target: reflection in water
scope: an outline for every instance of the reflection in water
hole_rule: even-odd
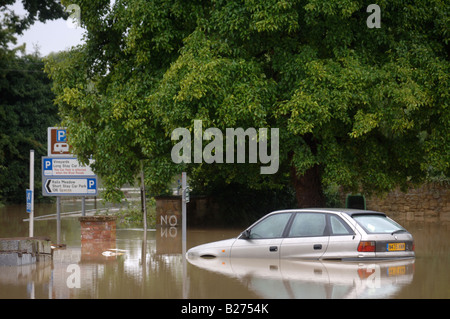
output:
[[[139,228],[117,228],[117,241],[88,246],[82,246],[80,238],[80,225],[78,219],[70,217],[61,219],[61,240],[68,246],[54,251],[54,258],[49,262],[16,267],[0,266],[0,298],[177,298],[362,298],[449,298],[450,232],[446,225],[423,225],[419,224],[405,225],[414,235],[416,247],[416,259],[394,262],[360,264],[356,263],[229,259],[192,260],[185,262],[180,228],[162,228],[145,233]],[[0,237],[11,237],[28,236],[28,223],[22,220],[27,217],[24,205],[0,207]],[[204,243],[235,237],[242,229],[234,230],[214,229],[204,230],[188,229],[187,248]],[[35,235],[56,238],[56,221],[51,219],[35,221]],[[38,217],[41,208],[41,215],[52,213],[37,204]],[[119,252],[124,254],[102,254],[106,251]]]
[[[162,234],[158,231],[144,233],[140,230],[125,230],[117,230],[117,239],[114,247],[107,247],[108,243],[103,243],[97,247],[97,251],[90,249],[89,250],[70,248],[55,251],[54,262],[54,277],[60,284],[54,291],[53,298],[177,298],[181,298],[180,292],[181,276],[180,270],[181,260],[181,251],[175,253],[172,247],[174,238],[168,241],[168,253],[164,253],[164,245],[160,243],[158,248],[156,244],[156,237]],[[81,280],[81,289],[67,289],[64,281],[68,274],[65,269],[71,263],[76,263],[80,266]],[[106,256],[102,253],[110,248],[118,248],[122,254],[114,256]]]
[[[310,298],[387,298],[392,297],[399,289],[412,282],[414,270],[414,259],[399,261],[368,263],[352,263],[334,262],[264,259],[222,258],[205,259],[199,257],[188,261],[198,267],[237,278],[249,289],[253,291],[262,298],[280,298],[287,299]]]

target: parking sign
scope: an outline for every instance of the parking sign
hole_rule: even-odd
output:
[[[67,140],[67,129],[63,127],[48,127],[48,156],[57,157],[66,157],[71,154],[71,148]]]
[[[95,160],[90,160],[88,165],[81,164],[73,155],[69,143],[67,127],[48,127],[48,157],[42,157],[42,196],[97,196],[98,189],[97,177],[90,166]]]
[[[57,129],[56,132],[57,142],[66,142],[66,129]]]
[[[49,178],[43,178],[43,196],[97,196],[97,178],[95,177],[86,178],[70,177],[53,177]]]
[[[42,168],[43,176],[48,177],[68,176],[77,177],[82,177],[95,176],[95,174],[90,166],[94,163],[94,160],[90,160],[87,166],[82,164],[74,157],[65,157],[67,158],[59,157],[55,158],[51,157],[42,157]]]
[[[31,213],[32,209],[33,202],[32,201],[33,197],[32,195],[32,191],[31,189],[27,189],[26,192],[26,211],[27,213]]]

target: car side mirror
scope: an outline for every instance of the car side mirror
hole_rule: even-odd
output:
[[[250,230],[248,229],[244,231],[243,231],[240,236],[240,239],[249,239],[250,237]]]

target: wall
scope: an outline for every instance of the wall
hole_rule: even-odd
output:
[[[415,188],[411,187],[405,193],[397,189],[382,197],[366,197],[366,206],[368,210],[381,211],[399,222],[411,221],[414,222],[429,222],[433,223],[442,222],[450,223],[450,189],[448,183],[430,183]],[[181,225],[181,196],[161,196],[156,198],[156,221],[158,226],[175,227]],[[191,198],[191,202],[187,204],[188,225],[205,225],[209,224],[218,218],[217,213],[220,210],[214,204],[205,197],[200,197],[196,198]],[[345,195],[341,192],[341,200],[344,208],[345,204]]]
[[[399,190],[395,190],[382,197],[372,197],[366,198],[366,205],[368,210],[374,210],[384,212],[391,217],[399,222],[410,221],[438,223],[436,222],[450,222],[450,193],[448,184],[444,183],[429,183],[416,188],[410,187],[406,193]]]
[[[181,217],[182,210],[181,205],[181,196],[155,196],[156,204],[156,226],[171,227],[181,226],[182,222]]]
[[[200,196],[191,196],[190,201],[187,205],[187,226],[198,226],[209,225],[213,223],[217,220],[219,211],[217,206],[208,197]],[[174,227],[181,226],[182,222],[182,216],[181,196],[174,195],[172,196],[155,196],[156,204],[156,225],[164,227]]]

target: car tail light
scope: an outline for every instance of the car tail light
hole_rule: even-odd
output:
[[[361,241],[358,246],[357,252],[375,252],[375,241]]]
[[[371,269],[370,266],[366,268],[358,268],[358,274],[361,280],[366,279],[368,278],[375,273],[375,268]]]

